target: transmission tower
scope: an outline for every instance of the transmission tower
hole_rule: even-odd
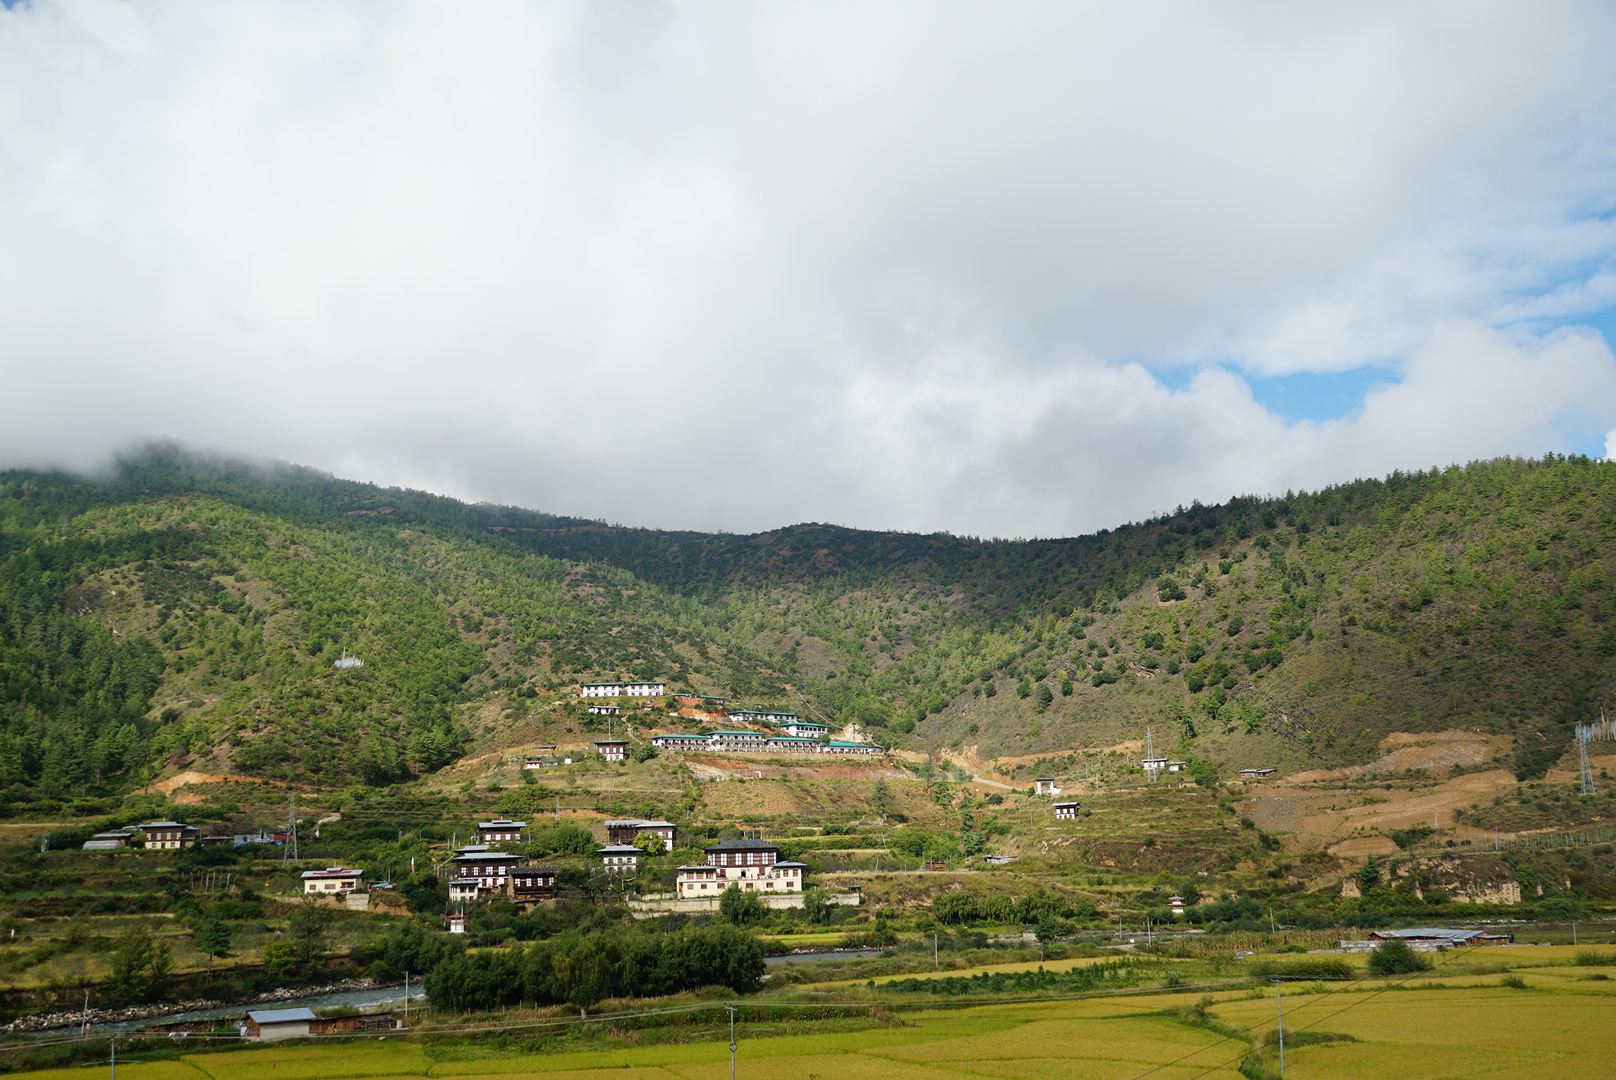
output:
[[[290,801],[288,821],[288,836],[283,848],[283,865],[289,861],[296,862],[299,858],[298,847],[296,807],[295,792],[290,797]]]
[[[1591,765],[1588,753],[1588,743],[1599,736],[1601,725],[1589,723],[1578,723],[1576,727],[1576,738],[1579,754],[1580,778],[1580,792],[1586,796],[1595,793]]]

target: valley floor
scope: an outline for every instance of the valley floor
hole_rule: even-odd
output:
[[[1239,1062],[1274,1028],[1275,1002],[1271,992],[1229,991],[1209,1002],[1209,1025],[1195,1023],[1198,994],[1122,996],[898,1012],[894,1025],[850,1032],[770,1037],[768,1026],[745,1022],[738,1031],[737,1076],[878,1080],[1102,1080],[1237,1078]],[[1286,993],[1287,1074],[1301,1077],[1352,1078],[1393,1075],[1409,1080],[1480,1076],[1554,1080],[1607,1075],[1616,1049],[1616,980],[1591,978],[1587,970],[1555,966],[1515,968],[1525,988],[1501,985],[1497,975],[1459,974],[1444,978],[1441,965],[1435,971],[1390,982],[1354,982],[1336,990],[1296,984]],[[721,1003],[715,1002],[710,1041],[546,1054],[515,1053],[448,1043],[385,1042],[283,1045],[189,1055],[173,1060],[120,1065],[123,1080],[338,1080],[349,1077],[540,1077],[567,1080],[721,1080],[730,1069]],[[40,1080],[67,1080],[93,1074],[93,1067],[31,1073]],[[1309,1038],[1326,1032],[1342,1040],[1306,1044]],[[1510,950],[1513,962],[1531,958]],[[1540,962],[1566,962],[1557,955]]]

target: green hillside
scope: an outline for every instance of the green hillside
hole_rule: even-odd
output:
[[[0,783],[13,798],[120,791],[188,759],[263,777],[381,785],[428,773],[500,735],[470,723],[474,705],[520,720],[582,678],[629,673],[753,703],[795,707],[861,726],[871,738],[914,748],[973,747],[984,756],[1065,754],[1155,732],[1158,748],[1228,769],[1254,763],[1307,768],[1368,760],[1385,732],[1470,727],[1516,736],[1521,774],[1539,774],[1564,751],[1572,723],[1606,705],[1616,668],[1610,545],[1616,530],[1616,465],[1579,458],[1492,461],[1264,500],[1243,498],[1071,540],[989,541],[799,525],[751,537],[633,529],[332,479],[311,470],[208,459],[163,445],[126,460],[106,479],[20,471],[0,473]],[[332,667],[345,652],[366,661],[359,669]]]

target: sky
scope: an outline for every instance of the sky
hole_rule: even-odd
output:
[[[801,521],[1004,537],[1082,534],[1184,506],[1505,455],[1616,452],[1616,8],[1601,3],[1176,3],[592,0],[586,3],[32,0],[0,9],[0,466],[93,469],[152,437],[314,466],[347,477],[635,525],[749,532]]]

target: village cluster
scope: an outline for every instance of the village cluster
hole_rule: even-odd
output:
[[[726,839],[704,848],[705,863],[676,868],[674,896],[657,900],[642,898],[636,904],[643,910],[715,910],[721,895],[729,886],[761,894],[768,906],[798,906],[803,888],[805,864],[780,860],[780,847],[759,839]],[[555,866],[532,864],[504,848],[525,843],[527,822],[501,818],[477,823],[479,842],[457,848],[449,861],[448,901],[461,909],[450,918],[450,933],[464,933],[464,904],[499,897],[525,907],[556,898],[558,870]],[[617,819],[604,822],[608,843],[595,850],[599,871],[626,884],[637,872],[653,837],[664,851],[675,848],[678,827],[670,821],[648,819]],[[363,871],[338,866],[301,873],[305,895],[337,896],[356,892],[363,887]]]
[[[699,734],[660,733],[650,738],[655,748],[694,752],[788,754],[880,755],[886,752],[883,746],[830,738],[830,725],[802,718],[791,712],[768,710],[729,709],[724,698],[704,698],[709,715],[721,714],[736,727]],[[594,700],[587,710],[594,715],[617,716],[622,707],[606,699],[668,696],[664,682],[594,682],[580,685],[579,697]],[[606,761],[624,761],[629,753],[629,741],[612,739],[594,742],[598,752]],[[555,746],[541,746],[523,762],[527,769],[570,763],[570,759],[556,759]]]

